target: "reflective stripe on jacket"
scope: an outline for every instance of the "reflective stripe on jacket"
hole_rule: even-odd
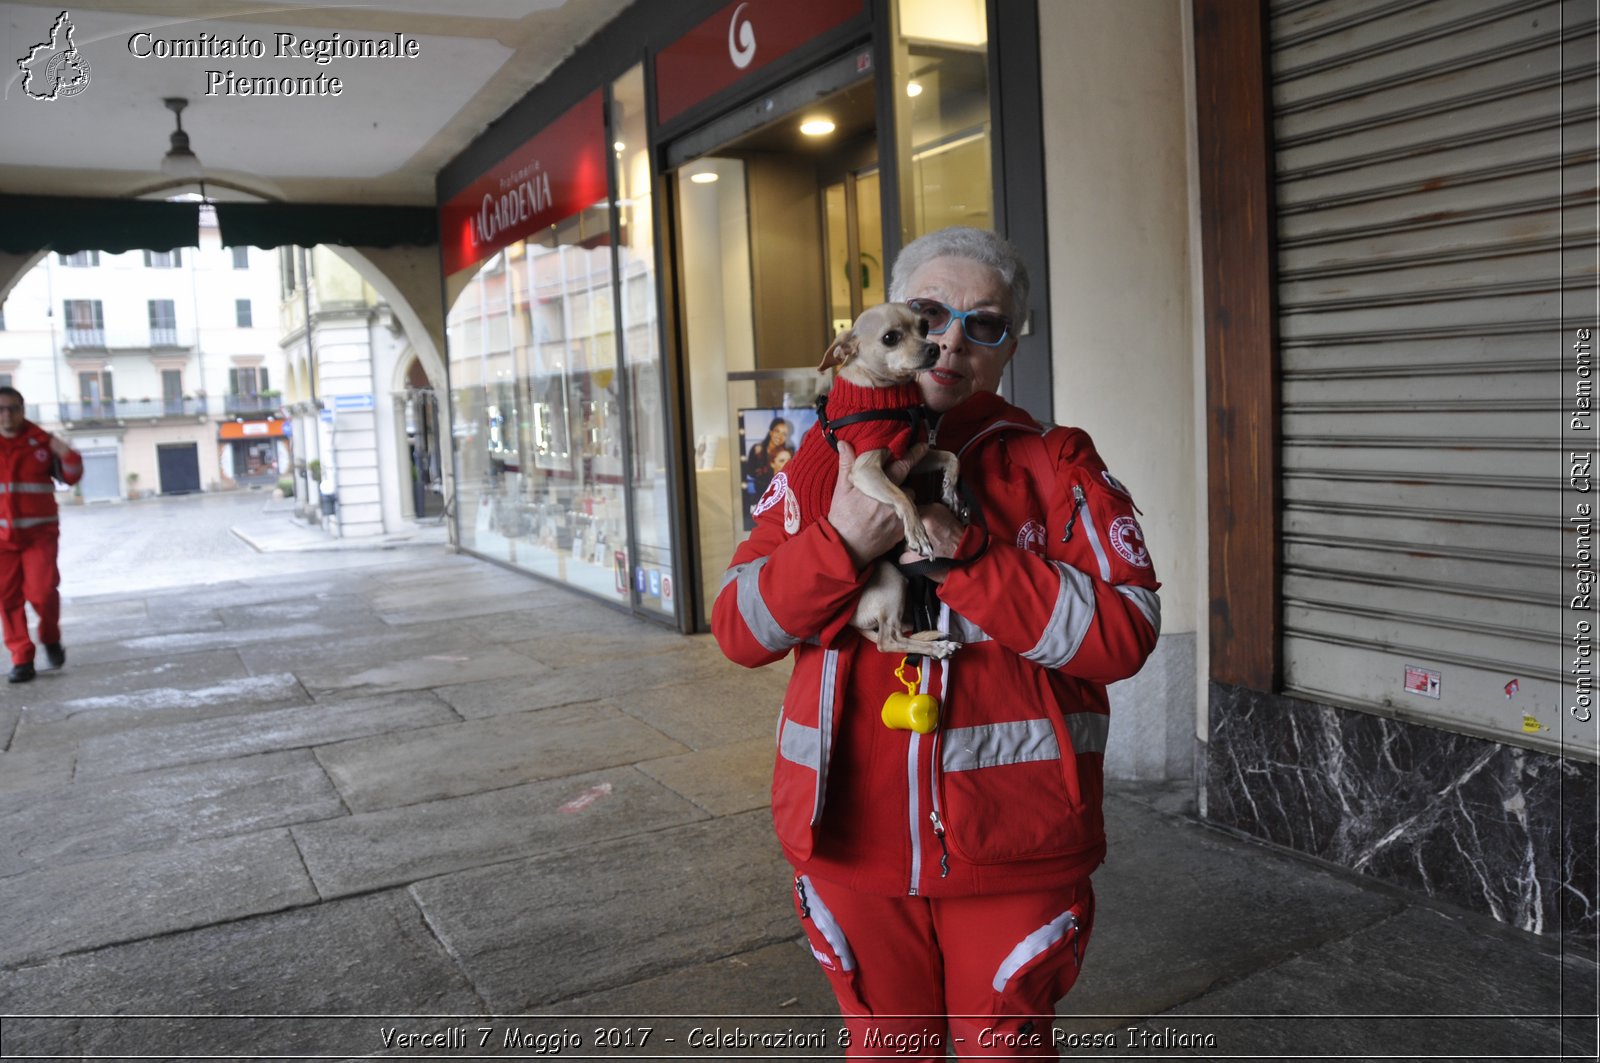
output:
[[[713,630],[728,657],[751,668],[794,654],[794,668],[779,720],[773,791],[773,819],[787,855],[802,871],[866,892],[950,896],[1044,888],[1084,877],[1103,859],[1103,755],[1110,723],[1104,684],[1135,674],[1152,651],[1159,631],[1158,587],[1128,493],[1104,468],[1085,433],[1065,428],[1049,432],[995,396],[978,396],[944,418],[938,444],[961,448],[961,478],[984,515],[966,534],[988,542],[977,558],[951,570],[940,590],[940,626],[964,644],[948,662],[925,661],[915,673],[917,689],[940,699],[940,728],[927,736],[887,729],[878,716],[886,696],[906,689],[893,674],[901,658],[882,653],[846,625],[866,574],[856,571],[831,525],[824,520],[788,535],[775,505],[736,552],[713,611]]]

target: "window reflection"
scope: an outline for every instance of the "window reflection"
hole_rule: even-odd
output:
[[[901,133],[900,150],[903,242],[950,225],[993,227],[993,200],[986,14],[984,0],[898,0],[896,7],[898,30],[895,51],[896,113]]]

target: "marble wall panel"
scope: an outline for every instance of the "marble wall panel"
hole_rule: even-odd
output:
[[[1204,755],[1204,813],[1207,820],[1483,914],[1516,927],[1594,949],[1597,935],[1597,766],[1427,726],[1212,682],[1209,738]]]

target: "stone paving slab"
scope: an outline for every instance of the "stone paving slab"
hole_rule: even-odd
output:
[[[660,665],[647,659],[626,659],[604,668],[557,668],[529,660],[527,677],[515,676],[436,688],[435,692],[466,718],[476,719],[605,698],[619,705],[630,705],[646,697],[663,683]],[[712,677],[723,669],[718,663],[697,660],[674,662],[673,679],[699,680]]]
[[[223,619],[215,610],[200,608],[184,616],[151,616],[143,597],[113,600],[85,602],[64,609],[61,623],[63,643],[69,650],[69,659],[75,662],[81,655],[85,662],[95,659],[90,648],[99,643],[112,643],[132,637],[169,634],[174,632],[215,630],[223,627]]]
[[[69,646],[67,665],[60,671],[41,671],[35,682],[6,690],[10,700],[16,700],[25,706],[46,704],[96,695],[115,695],[170,686],[189,688],[250,675],[238,654],[229,648],[213,648],[183,655],[182,661],[164,654],[125,660],[95,661],[84,659],[84,654],[99,647],[89,647],[81,653]]]
[[[628,766],[462,797],[344,817],[292,829],[314,883],[325,898],[418,881],[429,877],[674,826],[705,818],[704,812]]]
[[[1512,1057],[1560,1053],[1563,1048],[1577,1058],[1595,1058],[1594,1023],[1581,1041],[1562,1046],[1558,1022],[1534,1017],[1561,1013],[1563,981],[1593,1006],[1596,983],[1594,965],[1484,926],[1479,918],[1466,919],[1427,908],[1411,907],[1375,924],[1219,988],[1160,1017],[1174,1029],[1215,1033],[1217,1054],[1244,1052],[1279,1057],[1305,1052],[1308,1046],[1348,1056]],[[1271,1015],[1285,1017],[1267,1020],[1228,1019],[1228,1015]],[[1420,1020],[1420,1016],[1459,1016]]]
[[[310,751],[294,751],[195,765],[108,780],[89,786],[71,786],[43,792],[0,796],[0,879],[41,868],[60,868],[138,850],[157,850],[180,842],[257,832],[272,827],[344,815],[345,807]]]
[[[148,660],[169,661],[180,656],[218,650],[231,650],[254,645],[262,640],[262,630],[224,625],[205,629],[184,628],[163,634],[151,634],[92,644],[75,653],[69,649],[69,663],[107,665]],[[336,623],[302,621],[273,626],[272,639],[333,641],[346,636]]]
[[[136,730],[90,738],[81,743],[77,769],[79,782],[191,763],[219,761],[271,751],[297,749],[390,732],[457,722],[461,718],[430,691],[411,692],[330,702]]]
[[[386,623],[397,626],[448,619],[463,619],[528,609],[531,599],[542,597],[531,590],[524,579],[508,574],[496,577],[465,575],[447,583],[423,584],[382,592],[372,596],[371,605],[375,613]]]
[[[1096,920],[1079,981],[1058,1010],[1063,1015],[1149,1016],[1164,1013],[1227,982],[1382,921],[1400,909],[1403,902],[1342,876],[1162,813],[1115,793],[1104,800],[1109,855],[1095,875]],[[1085,1019],[1069,1029],[1119,1029],[1127,1023],[1112,1019]]]
[[[358,670],[335,665],[321,670],[304,669],[299,672],[302,683],[316,694],[338,691],[347,696],[411,690],[526,674],[528,667],[527,657],[504,647],[478,645],[459,649],[434,649],[425,653],[393,659]]]
[[[618,702],[626,711],[691,748],[702,749],[757,740],[773,743],[788,676],[785,672],[760,670],[753,674],[728,665],[688,683],[672,682]],[[647,667],[650,659],[646,658],[635,667]]]
[[[262,674],[280,671],[293,671],[297,674],[338,675],[342,667],[345,671],[360,670],[408,658],[441,653],[450,654],[471,652],[480,648],[480,641],[455,626],[445,623],[397,630],[387,627],[341,635],[335,639],[316,638],[303,640],[261,639],[237,650],[237,654],[252,674]]]
[[[612,989],[580,995],[535,1010],[551,1015],[670,1016],[693,1016],[713,1025],[743,1015],[770,1015],[791,1017],[797,1028],[814,1028],[818,1017],[826,1018],[830,1029],[837,1028],[838,1006],[826,977],[803,937],[683,968]]]
[[[688,964],[704,963],[794,938],[796,926],[790,898],[792,874],[782,857],[764,811],[598,844],[574,851],[440,877],[411,887],[431,924],[496,1014],[508,1014],[664,974]]]
[[[383,1015],[396,1013],[474,1016],[485,1009],[456,965],[426,926],[413,900],[401,890],[254,917],[130,944],[118,945],[0,974],[0,1014],[219,1015]],[[36,1021],[7,1019],[3,1031],[2,1053],[109,1057],[239,1055],[301,1056],[369,1053],[381,1050],[380,1028],[397,1020],[131,1019]]]
[[[224,717],[242,717],[253,711],[310,703],[311,698],[293,674],[283,673],[233,677],[216,680],[196,676],[195,685],[136,687],[125,693],[70,697],[25,708],[12,742],[13,750],[77,743],[96,736],[123,732],[137,728]],[[181,671],[163,677],[175,682],[188,683],[192,677]]]
[[[475,633],[480,640],[496,642],[518,642],[555,635],[605,630],[621,623],[632,624],[639,621],[616,609],[568,595],[568,601],[550,600],[533,607],[526,601],[518,601],[514,608],[485,615],[463,618],[460,626]]]
[[[679,755],[650,760],[637,765],[639,770],[714,815],[724,816],[770,806],[775,740],[769,736]]]
[[[36,750],[13,751],[0,753],[0,795],[44,790],[67,785],[72,781],[77,752],[70,746],[58,746]]]
[[[0,879],[0,912],[4,912],[8,930],[0,939],[0,967],[7,967],[314,902],[318,899],[286,828],[257,834],[185,843],[161,850],[140,852],[63,867],[50,867]]]
[[[552,632],[537,639],[511,644],[516,649],[532,658],[557,667],[569,667],[626,660],[632,657],[665,654],[705,653],[702,641],[646,621],[622,616],[615,624],[590,630]]]
[[[317,749],[316,754],[352,810],[360,812],[462,796],[684,752],[684,747],[606,704],[597,702],[536,711],[335,744]]]
[[[341,638],[355,632],[382,632],[388,627],[375,614],[366,600],[357,595],[338,595],[324,591],[298,599],[263,603],[244,609],[228,611],[222,618],[228,629],[254,632],[257,637],[267,634],[275,638],[280,628],[307,623],[333,628]]]

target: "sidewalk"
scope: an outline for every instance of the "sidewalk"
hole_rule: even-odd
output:
[[[744,671],[725,662],[708,636],[685,638],[536,580],[424,543],[366,547],[360,566],[70,600],[65,621],[68,667],[0,693],[0,1017],[0,1057],[352,1057],[376,1055],[668,1058],[826,1058],[838,1055],[836,1007],[793,917],[790,876],[770,831],[767,788],[782,670]],[[1544,940],[1210,830],[1197,822],[1185,787],[1114,786],[1106,802],[1111,857],[1096,877],[1099,911],[1080,984],[1062,1005],[1057,1035],[1070,1058],[1589,1058],[1595,1050],[1595,963]],[[235,531],[262,550],[300,550],[304,528],[265,536],[252,523]]]
[[[260,518],[233,525],[232,531],[234,535],[260,553],[349,550],[391,549],[402,546],[447,546],[449,541],[448,529],[443,521],[413,522],[403,531],[375,536],[339,537],[319,526],[294,517],[295,501],[291,498],[268,501]]]

